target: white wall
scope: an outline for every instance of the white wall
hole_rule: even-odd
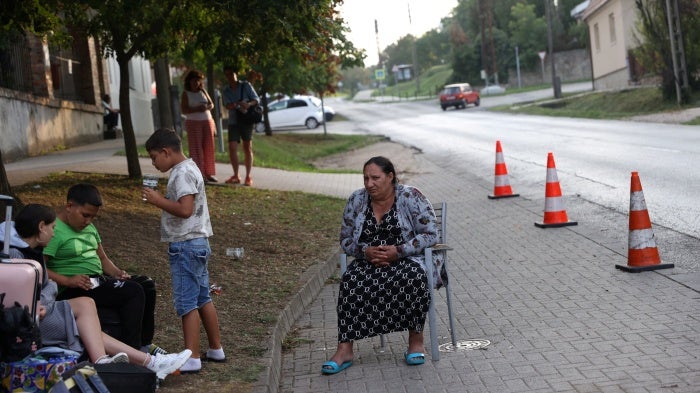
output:
[[[95,142],[102,139],[102,131],[103,115],[100,107],[73,102],[37,97],[30,94],[7,89],[0,88],[0,148],[3,154],[3,159],[7,162],[21,157],[38,155],[65,147]]]
[[[151,86],[152,81],[151,74],[151,68],[149,60],[139,57],[133,57],[129,64],[130,86],[130,99],[131,113],[134,130],[136,136],[147,136],[153,133],[154,129],[154,124],[151,106],[152,95]],[[119,88],[120,82],[119,65],[114,58],[106,59],[109,82],[109,88],[112,104],[117,108],[119,100]],[[120,122],[119,127],[122,127]]]
[[[609,0],[603,2],[594,13],[585,18],[589,28],[594,85],[595,89],[623,88],[629,86],[629,68],[627,55],[628,50],[638,46],[634,25],[637,19],[634,0]]]

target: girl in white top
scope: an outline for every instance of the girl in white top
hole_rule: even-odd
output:
[[[204,75],[200,71],[192,70],[186,74],[183,93],[181,99],[181,111],[186,117],[185,124],[190,158],[196,163],[206,182],[216,182],[215,151],[214,143],[215,125],[210,110],[214,107],[213,102],[203,86]]]

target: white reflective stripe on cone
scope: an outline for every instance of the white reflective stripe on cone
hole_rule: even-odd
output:
[[[653,230],[650,227],[649,229],[633,230],[629,232],[629,248],[633,249],[656,248],[656,244],[654,238]]]
[[[496,187],[509,185],[508,178],[508,176],[506,175],[497,175],[495,176],[495,180],[494,182]]]
[[[556,168],[548,168],[547,171],[546,178],[546,182],[549,183],[558,182],[557,171],[556,173]]]
[[[549,212],[564,211],[565,209],[562,197],[548,197],[546,198],[545,199],[545,212]]]
[[[647,210],[644,195],[642,191],[638,191],[636,192],[632,192],[630,195],[630,211],[638,211]]]

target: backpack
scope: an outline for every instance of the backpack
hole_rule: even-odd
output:
[[[5,292],[0,295],[0,361],[7,362],[12,362],[21,360],[41,347],[41,335],[40,330],[36,322],[32,318],[28,306],[21,306],[18,302],[14,302],[14,306],[6,307],[2,302],[5,296]]]

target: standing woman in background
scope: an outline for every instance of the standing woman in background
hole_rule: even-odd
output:
[[[210,110],[214,107],[213,102],[203,86],[204,75],[200,71],[191,70],[186,75],[184,83],[185,88],[181,98],[181,111],[186,117],[185,124],[190,158],[194,161],[200,170],[205,182],[219,182],[216,178],[214,137],[215,133],[215,125]]]

